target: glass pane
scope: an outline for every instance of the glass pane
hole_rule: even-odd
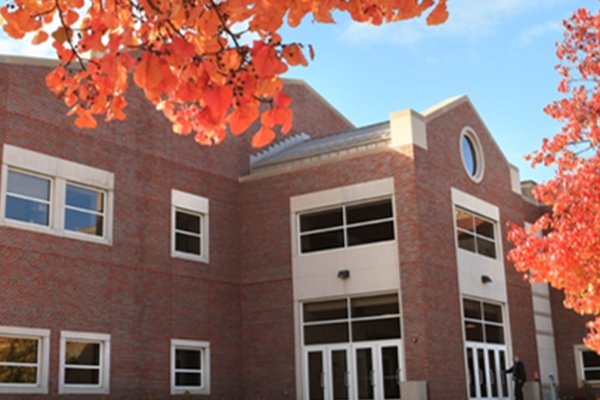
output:
[[[17,198],[7,195],[6,200],[6,209],[5,214],[6,218],[47,226],[49,225],[49,206],[43,203],[39,203],[34,201]]]
[[[175,360],[175,369],[201,369],[201,350],[196,350],[176,349]]]
[[[464,318],[476,319],[480,320],[482,319],[481,302],[467,299],[463,299],[463,304]]]
[[[494,224],[486,220],[477,217],[475,218],[476,232],[480,235],[482,235],[491,239],[494,239]]]
[[[99,374],[100,374],[98,369],[81,369],[65,368],[65,384],[88,385],[99,385]]]
[[[475,149],[473,144],[468,136],[463,136],[461,146],[463,158],[464,163],[467,170],[471,176],[475,176],[477,171],[477,161]]]
[[[470,251],[475,252],[475,240],[474,236],[468,233],[457,231],[458,237],[458,244],[459,248]]]
[[[400,318],[393,318],[389,319],[386,319],[367,321],[352,322],[352,335],[353,341],[364,341],[386,339],[400,338]]]
[[[315,303],[310,303],[304,304],[303,309],[304,322],[320,321],[338,319],[345,319],[348,317],[347,312],[347,300],[337,300],[335,301],[331,301]]]
[[[467,351],[468,376],[469,394],[469,398],[473,398],[477,397],[476,388],[475,374],[474,367],[474,355],[472,349],[468,348]]]
[[[465,211],[457,208],[455,214],[457,227],[467,231],[471,231],[472,232],[474,231],[473,222],[473,216]]]
[[[65,229],[72,231],[99,236],[103,236],[103,222],[104,220],[102,216],[85,212],[68,209],[65,209]]]
[[[493,350],[488,350],[488,360],[489,370],[490,388],[492,397],[496,397],[498,394],[498,388],[499,390],[498,383],[497,370],[496,366],[495,353]]]
[[[10,338],[0,337],[0,362],[36,363],[37,363],[38,344],[38,340],[36,339]]]
[[[303,232],[339,226],[342,226],[343,222],[342,212],[342,208],[337,208],[335,209],[328,210],[302,215],[300,217],[300,231]]]
[[[304,339],[306,345],[315,344],[334,343],[349,342],[348,327],[348,323],[338,323],[336,324],[332,324],[309,326],[304,327]]]
[[[349,224],[367,221],[371,221],[381,219],[393,217],[391,199],[386,199],[384,200],[378,201],[366,204],[355,205],[346,207],[346,223]]]
[[[502,393],[503,398],[504,397],[508,397],[508,385],[507,376],[504,372],[500,374]],[[501,350],[499,351],[500,371],[505,371],[506,369],[505,352]]]
[[[584,380],[587,381],[599,381],[600,379],[600,370],[586,370],[584,373]]]
[[[495,243],[486,239],[481,238],[477,238],[477,247],[478,251],[477,251],[479,254],[493,258],[497,258],[496,257]]]
[[[201,377],[202,377],[201,373],[191,373],[175,372],[175,386],[192,387],[198,387],[202,386],[202,381]]]
[[[322,352],[309,352],[308,355],[308,372],[309,396],[310,400],[324,400],[324,392],[322,384],[323,375],[322,358]]]
[[[497,305],[485,303],[483,304],[484,312],[484,319],[487,321],[497,322],[501,323],[503,321],[502,316],[502,308],[498,305]]]
[[[394,239],[394,228],[393,221],[389,221],[387,222],[379,223],[368,225],[351,228],[348,229],[348,242],[349,246],[385,241]]]
[[[488,393],[486,373],[486,368],[485,355],[484,350],[478,348],[477,352],[478,364],[478,370],[480,387],[480,391],[481,397],[487,397]]]
[[[353,318],[382,315],[391,314],[399,314],[398,298],[396,294],[388,295],[372,297],[356,298],[351,300],[351,313]]]
[[[395,347],[388,347],[382,348],[382,361],[383,381],[384,399],[400,399],[400,389],[399,374],[400,374],[398,358],[398,348],[394,346]]]
[[[50,180],[35,176],[14,171],[8,171],[7,188],[7,192],[37,199],[49,201],[50,195]]]
[[[101,213],[104,211],[104,194],[99,191],[71,185],[67,185],[66,192],[66,204],[70,206],[84,209],[94,211]]]
[[[468,321],[465,321],[465,332],[466,340],[468,341],[483,342],[483,330],[481,324]]]
[[[356,349],[356,371],[358,387],[358,396],[359,400],[370,400],[374,399],[373,380],[372,382],[373,375],[372,352],[370,348],[365,349]]]
[[[200,216],[182,212],[180,211],[176,211],[176,229],[200,234],[201,232],[201,218]]]
[[[343,230],[337,230],[335,231],[325,232],[301,236],[301,251],[305,253],[329,249],[344,247],[344,237]]]
[[[591,367],[600,367],[600,357],[596,352],[592,351],[583,351],[582,353],[583,363],[584,367],[588,368]]]
[[[89,365],[100,366],[100,351],[101,345],[97,343],[67,342],[66,346],[65,363],[73,365]]]
[[[175,246],[176,251],[178,251],[197,255],[201,255],[201,241],[200,237],[196,236],[192,236],[180,233],[176,233]]]
[[[37,367],[14,367],[0,366],[0,383],[5,384],[5,383],[16,384],[33,384],[37,383]]]
[[[347,356],[345,350],[336,350],[331,352],[331,360],[332,364],[331,368],[332,372],[332,376],[333,400],[348,400],[348,387],[349,383],[348,379]]]

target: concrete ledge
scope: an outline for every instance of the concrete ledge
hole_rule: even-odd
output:
[[[401,396],[402,400],[428,400],[427,389],[427,381],[404,381],[400,383],[401,389]]]

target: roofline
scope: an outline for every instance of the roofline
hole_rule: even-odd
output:
[[[0,54],[0,63],[5,64],[22,65],[35,66],[56,67],[60,63],[58,59],[45,58],[39,57],[23,56],[4,54]]]
[[[349,119],[336,108],[326,99],[310,85],[305,81],[301,79],[293,78],[284,78],[284,82],[289,82],[293,84],[300,84],[304,86],[323,103],[328,107],[336,114],[346,122],[354,128],[357,127]]]

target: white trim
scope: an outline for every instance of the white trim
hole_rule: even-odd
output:
[[[499,222],[500,216],[499,208],[494,205],[453,187],[451,189],[451,196],[453,205],[458,206],[469,211],[479,214],[484,217],[491,219],[491,220]]]
[[[586,383],[595,387],[600,386],[600,380],[586,381],[584,375],[584,370],[583,359],[582,355],[584,351],[595,352],[595,351],[591,349],[584,345],[573,345],[574,354],[575,366],[577,378],[577,387],[583,387]]]
[[[20,327],[16,327],[0,326],[0,336],[5,337],[35,339],[39,340],[38,353],[38,363],[37,361],[38,376],[36,385],[22,384],[0,384],[0,394],[48,394],[48,374],[49,362],[50,340],[50,330],[46,329],[39,329]]]
[[[465,172],[470,179],[477,183],[482,181],[485,171],[485,160],[480,140],[472,127],[466,126],[462,128],[459,137],[459,150],[463,167]],[[474,154],[473,153],[476,170],[473,176],[468,169],[465,161],[462,142],[463,142],[463,138],[467,138],[472,145]]]
[[[172,189],[171,194],[171,257],[206,263],[209,263],[209,199],[205,197]],[[200,242],[201,254],[199,255],[178,251],[175,249],[176,215],[177,211],[199,216],[200,218]]]
[[[110,390],[110,334],[65,331],[61,331],[59,365],[59,394],[109,394]],[[94,385],[70,384],[65,383],[65,367],[66,369],[65,357],[66,345],[67,341],[85,342],[96,343],[100,345],[100,363],[97,369],[99,369],[99,385]]]
[[[110,245],[112,245],[114,181],[114,174],[107,171],[10,145],[4,144],[3,149],[3,160],[1,170],[0,195],[0,225],[63,237]],[[42,225],[6,218],[7,177],[9,169],[25,174],[42,177],[50,181],[49,220],[49,225]],[[102,192],[104,197],[104,223],[102,236],[71,231],[64,228],[66,202],[66,188],[70,184]]]
[[[171,395],[183,394],[187,393],[192,394],[210,394],[210,342],[206,341],[191,340],[175,339],[171,339],[170,362],[170,379]],[[175,376],[176,372],[175,363],[175,353],[177,349],[185,349],[199,351],[201,356],[201,368],[198,370],[201,375],[201,386],[197,387],[179,387],[175,385]]]

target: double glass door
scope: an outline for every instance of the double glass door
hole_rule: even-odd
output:
[[[401,361],[400,354],[401,340],[386,341],[368,342],[352,344],[348,343],[313,346],[305,346],[304,353],[305,400],[400,400]]]
[[[509,399],[509,391],[506,373],[504,371],[506,368],[506,346],[481,343],[467,343],[466,349],[468,372],[469,396],[470,399],[484,400]]]

